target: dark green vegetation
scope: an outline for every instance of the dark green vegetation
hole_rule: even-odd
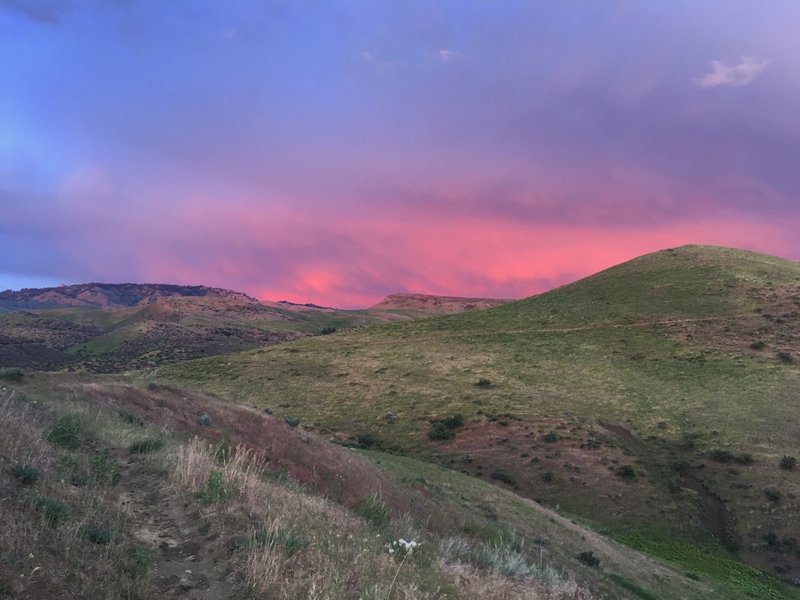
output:
[[[765,530],[783,539],[796,535],[800,487],[795,471],[779,468],[780,457],[797,449],[800,369],[790,358],[800,354],[800,264],[737,250],[691,246],[648,255],[548,293],[485,311],[361,329],[228,356],[188,362],[161,369],[159,377],[211,391],[234,402],[272,408],[278,416],[296,415],[307,427],[348,441],[368,427],[387,449],[432,460],[483,479],[502,470],[516,485],[516,492],[579,516],[632,545],[632,532],[696,549],[687,556],[727,556],[726,568],[746,562],[789,579],[800,576],[800,557],[791,545],[771,546],[763,539]],[[429,439],[430,424],[454,414],[463,414],[464,424],[451,440]],[[727,596],[747,597],[755,587],[733,575],[723,583]],[[692,570],[705,582],[719,582],[723,571],[694,558]],[[661,545],[642,546],[644,550],[689,570]],[[778,492],[779,503],[764,496],[764,489]]]

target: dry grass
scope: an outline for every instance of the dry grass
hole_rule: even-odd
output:
[[[43,406],[12,392],[6,392],[0,401],[0,421],[3,425],[3,434],[0,438],[0,522],[0,596],[53,598],[57,597],[136,598],[142,588],[140,580],[125,573],[123,567],[128,546],[123,542],[128,525],[127,516],[116,506],[116,492],[109,488],[107,481],[89,481],[81,486],[71,485],[69,476],[72,466],[88,462],[81,450],[68,451],[55,448],[45,440],[45,431],[53,417]],[[11,467],[21,463],[35,470],[36,480],[25,483],[12,475]],[[92,542],[90,532],[110,533],[116,543],[103,544]]]
[[[451,560],[447,564],[436,555],[448,545],[422,529],[408,516],[395,519],[377,529],[338,505],[290,484],[265,478],[265,464],[257,455],[241,445],[224,462],[216,459],[214,446],[195,438],[174,452],[171,461],[175,491],[203,496],[213,473],[220,473],[219,481],[229,489],[219,501],[201,508],[202,518],[213,518],[228,530],[249,531],[247,538],[241,539],[234,566],[255,596],[281,600],[356,597],[365,599],[486,598],[508,598],[591,599],[588,591],[544,566],[533,564],[508,549],[494,548],[499,560],[480,568]],[[423,544],[405,559],[387,553],[387,542],[400,538],[418,540]],[[523,565],[525,569],[510,572],[502,566],[515,561]]]

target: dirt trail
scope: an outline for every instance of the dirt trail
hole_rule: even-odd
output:
[[[213,539],[215,535],[203,529],[203,522],[191,503],[171,492],[164,484],[164,480],[157,475],[140,459],[132,456],[123,467],[124,471],[120,483],[119,503],[131,517],[133,534],[140,544],[153,552],[151,575],[154,590],[161,599],[212,599],[231,600],[244,597],[243,593],[237,593],[235,586],[227,581],[231,579],[225,550]]]

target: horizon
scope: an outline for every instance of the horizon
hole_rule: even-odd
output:
[[[800,174],[795,164],[800,152],[800,42],[791,26],[800,20],[798,3],[711,2],[700,5],[645,5],[604,1],[579,8],[518,2],[469,6],[454,2],[409,3],[331,2],[321,6],[278,2],[184,6],[141,0],[107,6],[46,0],[36,3],[0,2],[0,53],[16,58],[0,64],[0,203],[5,214],[0,222],[0,289],[36,288],[101,281],[151,281],[232,289],[261,299],[346,308],[371,306],[393,292],[514,300],[546,291],[650,252],[691,243],[741,248],[800,261]]]
[[[324,303],[308,301],[295,301],[283,299],[252,297],[261,302],[283,303],[301,306],[311,306],[324,309],[343,310],[366,310],[393,296],[428,296],[436,298],[452,297],[464,300],[497,300],[514,301],[521,300],[546,293],[597,274],[609,268],[621,265],[651,253],[648,253],[609,266],[589,274],[559,284],[551,288],[545,289],[526,296],[510,298],[489,297],[451,296],[443,294],[410,291],[402,292],[391,292],[371,305],[342,307]],[[29,290],[52,289],[85,285],[116,286],[130,285],[192,287],[214,289],[236,293],[248,294],[240,290],[229,288],[220,288],[199,283],[178,284],[167,282],[146,282],[124,281],[117,282],[101,281],[88,281],[69,284],[61,283],[57,285],[0,290],[0,293],[11,292],[20,292]],[[731,250],[753,251],[742,248],[738,248],[689,243],[682,246],[664,248],[651,252],[655,253],[687,247],[696,247],[700,246]],[[793,260],[785,257],[775,256],[773,257],[786,260]]]

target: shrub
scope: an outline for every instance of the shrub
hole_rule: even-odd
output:
[[[220,503],[229,500],[233,495],[235,490],[232,485],[225,481],[222,472],[214,470],[210,472],[205,486],[198,490],[196,494],[200,501],[207,504]]]
[[[119,415],[123,422],[133,425],[142,426],[144,425],[144,420],[137,415],[126,410],[123,409],[119,411]]]
[[[136,547],[130,548],[127,554],[128,558],[127,562],[123,567],[124,571],[133,577],[136,577],[145,574],[151,565],[153,560],[153,552],[145,548]]]
[[[709,454],[711,459],[717,462],[723,463],[727,463],[732,462],[735,458],[733,454],[726,450],[720,449],[713,449]]]
[[[617,477],[625,481],[632,481],[636,477],[636,473],[632,466],[628,464],[629,465],[622,465],[616,472]]]
[[[373,494],[355,506],[354,510],[357,514],[376,527],[383,527],[389,523],[391,516],[388,508],[384,502],[380,500],[379,496]]]
[[[160,437],[149,437],[133,441],[129,446],[129,452],[134,454],[139,453],[150,453],[161,449],[164,445],[164,440]]]
[[[776,353],[777,358],[783,363],[790,364],[794,362],[793,356],[789,352],[785,351],[780,351]]]
[[[382,441],[379,437],[374,434],[370,432],[364,432],[357,434],[356,439],[357,443],[360,447],[365,448],[379,447],[382,445]]]
[[[322,336],[323,335],[327,335],[335,333],[338,329],[336,327],[328,326],[329,327],[324,327],[321,331]]]
[[[69,506],[61,502],[37,496],[34,496],[34,507],[43,514],[48,523],[51,527],[55,527],[69,516],[70,510]]]
[[[80,446],[81,440],[81,421],[77,415],[66,414],[57,418],[47,431],[46,436],[47,441],[56,446],[69,449],[76,449]]]
[[[300,423],[300,419],[298,417],[294,416],[285,416],[284,420],[286,424],[293,428],[297,427]]]
[[[115,485],[120,481],[121,475],[117,461],[112,458],[108,457],[105,451],[100,451],[95,456],[91,464],[91,475],[93,480],[97,483]]]
[[[431,425],[431,429],[428,433],[429,439],[439,441],[452,439],[455,435],[455,430],[463,426],[464,420],[462,414],[456,414],[440,419],[435,419],[430,421]]]
[[[781,501],[781,495],[780,491],[774,488],[765,488],[764,491],[764,495],[770,502],[777,503]]]
[[[196,422],[200,425],[204,427],[211,427],[213,423],[211,418],[208,414],[204,413],[197,417]]]
[[[757,341],[753,341],[750,345],[750,349],[759,351],[764,349],[766,344],[762,341],[758,340]]]
[[[584,564],[593,568],[599,567],[600,559],[591,551],[583,551],[577,555],[578,560]]]
[[[490,478],[500,481],[509,485],[513,486],[517,483],[507,472],[501,469],[497,469],[490,474]]]
[[[689,462],[683,460],[679,460],[672,463],[672,469],[677,473],[682,475],[688,473],[691,466]]]
[[[557,433],[556,433],[552,431],[550,432],[549,432],[543,436],[543,440],[546,442],[551,443],[558,441],[559,437]]]
[[[21,484],[25,485],[33,483],[38,479],[38,471],[34,468],[26,464],[16,463],[11,469],[11,473]]]
[[[8,367],[4,368],[0,368],[0,380],[19,381],[23,378],[25,373],[22,369],[14,367]]]
[[[488,388],[492,386],[492,381],[486,378],[480,378],[475,384],[475,386],[483,388]]]
[[[162,387],[161,386],[158,382],[154,380],[150,380],[147,384],[147,389],[151,391],[155,391],[160,389]]]
[[[784,455],[780,461],[780,468],[786,470],[793,470],[797,464],[797,460],[794,456]]]
[[[108,528],[95,524],[88,524],[81,529],[83,535],[90,541],[99,545],[107,545],[113,540],[113,532]]]
[[[552,471],[545,471],[542,475],[542,480],[547,483],[548,483],[553,481],[554,475]]]

